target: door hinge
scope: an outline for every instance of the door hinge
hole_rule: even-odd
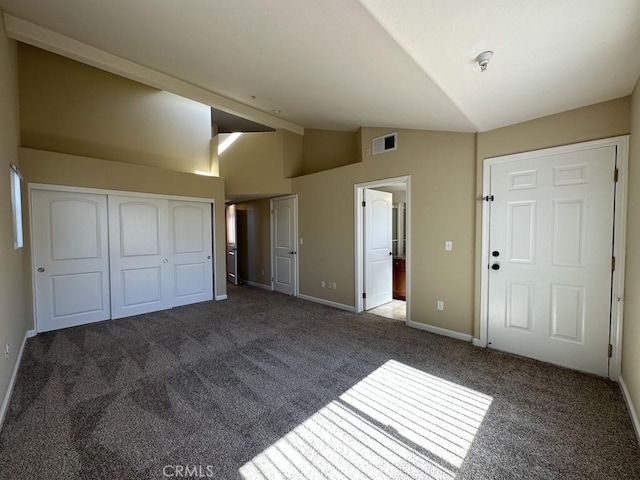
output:
[[[362,207],[365,207],[366,205],[366,201],[362,201]]]
[[[363,299],[366,299],[366,293],[363,293],[362,296]]]
[[[611,358],[612,356],[612,351],[613,347],[612,344],[609,344],[608,347],[608,357]]]
[[[489,195],[485,196],[480,195],[475,199],[478,201],[494,201],[494,197],[493,195]]]
[[[617,167],[614,171],[614,182],[618,182],[619,176],[619,170]]]
[[[614,271],[615,271],[616,261],[615,256],[612,256],[611,261],[611,270]]]

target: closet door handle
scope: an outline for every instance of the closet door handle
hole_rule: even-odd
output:
[[[168,259],[164,259],[163,258],[162,263],[168,263]]]

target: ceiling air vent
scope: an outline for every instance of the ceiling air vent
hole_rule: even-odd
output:
[[[387,134],[373,139],[373,155],[375,155],[395,150],[397,149],[397,132]]]

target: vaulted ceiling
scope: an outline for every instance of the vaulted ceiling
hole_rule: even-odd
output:
[[[0,7],[4,13],[185,82],[296,125],[308,128],[351,130],[364,126],[462,131],[483,131],[631,94],[640,73],[640,0],[359,0],[107,0],[0,0]],[[481,73],[475,57],[485,49],[495,52],[486,72]]]

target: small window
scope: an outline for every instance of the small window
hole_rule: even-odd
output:
[[[14,244],[14,249],[18,249],[23,247],[23,235],[22,212],[21,185],[21,176],[16,166],[12,164],[10,172],[11,188],[11,194],[13,218]]]

